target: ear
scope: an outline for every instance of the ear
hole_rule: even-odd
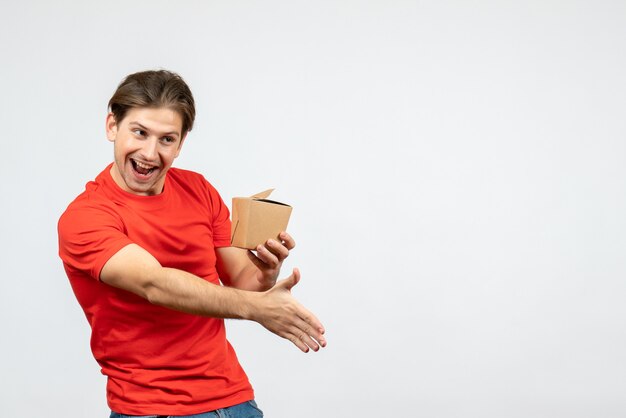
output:
[[[114,142],[116,138],[117,134],[117,123],[115,117],[112,112],[107,115],[106,122],[106,129],[107,139],[112,142]]]
[[[182,148],[184,142],[187,136],[188,132],[186,132],[182,137],[178,145],[178,148],[175,157],[176,158],[178,157]]]

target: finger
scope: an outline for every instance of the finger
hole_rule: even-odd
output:
[[[279,238],[283,241],[284,246],[289,250],[291,250],[296,247],[294,246],[296,245],[295,240],[286,232],[284,231],[279,234]]]
[[[259,258],[270,267],[274,268],[278,267],[283,260],[288,256],[288,250],[283,246],[276,241],[275,240],[268,240],[265,245],[258,245],[256,249],[258,259]],[[274,242],[270,244],[270,241]],[[269,248],[268,245],[271,245]]]
[[[274,268],[278,267],[280,262],[276,256],[263,246],[259,245],[256,250],[256,257],[267,266],[264,268],[270,268],[274,269]]]
[[[294,328],[290,333],[288,339],[304,352],[308,352],[310,348],[311,349],[316,352],[320,349],[319,345],[308,335],[298,328]]]
[[[248,250],[246,254],[251,262],[260,270],[267,270],[269,267],[265,262],[260,259],[250,250]]]
[[[300,327],[304,332],[312,338],[316,340],[323,348],[328,344],[324,336],[325,332],[325,328],[316,316],[306,309],[307,308],[302,307],[300,313],[299,311],[299,316],[303,323]]]
[[[303,329],[302,332],[306,337],[305,341],[310,347],[314,349],[314,351],[318,351],[319,347],[326,347],[327,343],[326,339],[323,332],[318,329],[309,326]]]
[[[293,343],[298,348],[305,353],[309,353],[309,347],[299,338],[294,334],[289,334],[289,335],[285,337],[287,339]]]
[[[292,330],[291,333],[295,335],[305,344],[316,352],[320,349],[321,343],[319,340],[323,340],[323,336],[320,332],[316,330],[304,321],[300,320]]]
[[[293,324],[288,327],[286,333],[285,337],[304,352],[308,352],[309,348],[316,352],[320,349],[320,344],[310,334],[315,332],[308,324],[299,318],[296,318]]]
[[[297,302],[296,303],[294,312],[296,316],[293,320],[290,330],[290,332],[300,337],[301,334],[305,334],[312,339],[318,344],[325,348],[327,343],[324,335],[325,331],[324,327],[317,317],[303,306]],[[299,274],[299,270],[294,269],[294,273]]]
[[[311,349],[316,352],[322,347],[326,347],[326,342],[321,331],[317,330],[300,318],[297,318],[292,325],[288,326],[283,332],[279,333],[282,337],[288,339],[302,351],[306,353]]]
[[[277,285],[276,287],[278,288],[282,287],[285,288],[290,291],[300,280],[300,273],[299,269],[295,268],[294,268],[291,275],[285,279],[280,281]]]
[[[289,250],[284,243],[278,241],[273,239],[269,239],[265,244],[265,248],[275,256],[278,258],[279,262],[281,262],[289,256]]]

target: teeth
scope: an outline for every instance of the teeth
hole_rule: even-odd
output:
[[[134,160],[137,166],[143,169],[144,169],[148,170],[154,168],[153,166],[141,163],[141,162]]]

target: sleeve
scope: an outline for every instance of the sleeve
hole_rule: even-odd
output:
[[[207,181],[209,197],[209,202],[211,211],[213,235],[214,248],[222,247],[226,247],[230,246],[231,240],[231,226],[230,213],[228,208],[215,188]]]
[[[58,225],[59,249],[59,255],[65,265],[83,272],[98,280],[103,267],[110,258],[121,249],[132,242],[124,232],[125,228],[120,219],[111,211],[104,208],[83,206],[69,209],[61,216]]]

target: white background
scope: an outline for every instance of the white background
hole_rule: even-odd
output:
[[[329,344],[323,352],[306,354],[253,323],[229,321],[229,334],[268,417],[626,417],[626,2],[620,1],[118,1],[3,1],[0,6],[1,231],[0,296],[0,403],[4,417],[108,417],[103,378],[89,350],[89,330],[57,256],[56,221],[67,205],[112,158],[112,148],[103,135],[107,101],[126,73],[163,67],[182,74],[197,100],[197,121],[175,165],[204,173],[226,200],[276,186],[275,198],[295,206],[289,229],[299,243],[285,268],[300,267],[304,277],[293,293],[325,322]]]

